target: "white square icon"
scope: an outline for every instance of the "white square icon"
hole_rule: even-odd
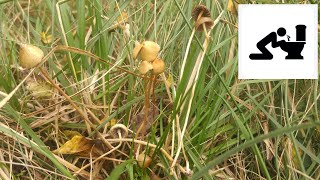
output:
[[[293,4],[281,5],[277,4],[271,5],[249,5],[241,4],[238,9],[239,15],[239,56],[238,79],[318,79],[318,5],[306,4]]]

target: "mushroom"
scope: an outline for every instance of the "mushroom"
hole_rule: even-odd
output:
[[[201,12],[202,12],[202,15],[200,16],[205,17],[211,17],[210,11],[208,10],[206,6],[202,5],[198,5],[194,7],[192,11],[192,17],[195,21],[198,20],[198,17]]]
[[[138,55],[142,61],[147,61],[151,62],[156,59],[160,50],[160,46],[156,43],[152,41],[144,41],[143,43],[135,42],[135,47],[133,50],[132,54],[134,59],[138,58]]]
[[[211,15],[210,12],[206,6],[202,5],[198,5],[194,7],[192,11],[192,18],[196,21],[195,26],[197,31],[205,31],[203,30],[209,29],[214,25],[214,21],[211,19]],[[204,29],[205,27],[206,29]]]
[[[147,61],[151,62],[156,59],[160,50],[160,46],[156,43],[152,41],[145,41],[142,43],[142,47],[139,53],[139,55],[142,61]]]
[[[44,56],[44,52],[39,48],[35,46],[27,44],[21,44],[20,46],[19,57],[20,61],[20,65],[24,68],[33,68],[40,63],[42,59]]]
[[[150,62],[146,61],[142,61],[139,66],[139,70],[141,74],[146,74],[149,70],[153,69],[153,66]]]
[[[165,66],[165,64],[163,60],[158,58],[152,62],[153,70],[153,74],[162,74],[160,73],[164,72]]]
[[[116,125],[112,126],[109,132],[110,135],[114,138],[124,138],[128,136],[128,129],[125,125],[121,124],[114,124]]]

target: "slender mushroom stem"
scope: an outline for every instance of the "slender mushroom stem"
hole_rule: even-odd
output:
[[[156,118],[154,117],[155,115],[155,106],[156,102],[155,93],[156,79],[156,75],[153,75],[152,86],[152,104],[153,102],[152,109],[152,118]]]
[[[136,139],[138,139],[140,133],[144,127],[145,123],[147,120],[147,116],[146,116],[148,113],[147,104],[148,106],[147,102],[148,92],[147,88],[148,90],[147,86],[148,88],[148,80],[146,79],[144,79],[145,93],[144,108],[145,114],[144,118],[141,124],[136,133],[135,138]]]
[[[188,42],[187,47],[185,53],[186,51],[182,64],[181,68],[180,79],[179,77],[180,81],[181,81],[184,71],[186,63],[187,58],[189,53],[189,51],[191,44],[193,38],[196,30],[196,27],[194,27],[191,34]],[[201,17],[203,13],[203,11],[201,11],[197,18],[198,21]]]
[[[178,152],[180,152],[180,151],[183,146],[183,136],[182,138],[183,130],[181,133],[181,129],[180,124],[178,120],[176,120],[177,127],[178,131]],[[177,159],[178,155],[177,154],[171,166],[171,172],[173,172],[173,167],[175,166]],[[190,42],[191,44],[191,41],[194,35],[195,31],[195,29],[199,27],[195,27],[194,28],[192,32],[191,36],[188,43]],[[189,166],[189,163],[188,158],[184,152],[183,154],[188,168]],[[208,40],[208,34],[206,30],[206,28],[204,24],[202,24],[202,28],[205,30],[206,36],[206,40]],[[196,21],[200,20],[202,16],[203,12],[204,11],[201,11],[198,16]],[[183,72],[185,64],[185,62],[184,60],[183,64],[182,72],[180,76],[180,81],[182,78]],[[188,52],[186,54],[184,59],[185,61],[187,57]],[[180,103],[180,99],[178,103],[179,105]],[[182,106],[183,108],[184,104],[184,102]],[[186,51],[189,52],[189,49]],[[178,115],[175,116],[178,118]],[[188,171],[188,169],[187,167],[187,171]],[[174,142],[174,139],[173,140]],[[172,148],[173,150],[173,147]]]

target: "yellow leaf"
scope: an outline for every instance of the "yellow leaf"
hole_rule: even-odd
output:
[[[114,126],[117,122],[117,120],[115,119],[111,119],[110,122],[110,126]]]
[[[169,87],[173,84],[173,78],[172,74],[169,74],[167,79],[166,82]]]
[[[57,149],[53,151],[53,153],[58,154],[77,154],[81,153],[82,154],[86,154],[89,156],[92,149],[94,145],[94,141],[86,138],[80,135],[75,135],[71,140],[67,141],[64,145]]]
[[[40,98],[51,97],[52,95],[52,88],[48,83],[44,82],[32,81],[28,81],[27,84],[26,88],[31,92],[32,96],[34,96],[36,98]]]
[[[111,119],[106,125],[106,127],[110,127],[114,126],[117,122],[117,119]]]
[[[63,134],[69,139],[70,139],[77,135],[80,136],[82,135],[79,133],[80,132],[70,130],[66,130],[62,132],[64,133]]]
[[[41,39],[44,44],[48,44],[52,43],[53,39],[53,36],[52,35],[48,35],[44,32],[42,32],[41,35]]]

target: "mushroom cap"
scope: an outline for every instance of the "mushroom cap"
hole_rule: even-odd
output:
[[[204,28],[205,26],[206,29],[210,29],[214,24],[214,21],[209,17],[204,17],[200,18],[197,22],[196,20],[195,27],[197,31],[204,31]],[[204,24],[204,27],[202,25]]]
[[[142,61],[152,61],[156,59],[160,50],[160,46],[156,43],[152,41],[145,41],[141,44],[143,45],[139,53],[139,55]]]
[[[198,19],[198,17],[201,12],[202,12],[201,18],[202,17],[211,17],[210,11],[209,10],[206,6],[202,5],[198,5],[194,7],[192,11],[192,17],[196,22]]]
[[[153,70],[153,74],[162,74],[160,73],[164,72],[165,68],[165,62],[161,59],[158,58],[152,62]]]
[[[194,7],[192,11],[192,17],[195,21],[195,27],[197,31],[203,31],[205,26],[206,30],[207,29],[211,28],[214,24],[214,22],[211,18],[211,15],[209,10],[206,6],[202,5],[198,5]],[[204,28],[203,26],[204,23]]]
[[[122,138],[124,138],[128,136],[128,129],[125,125],[121,124],[114,124],[116,125],[112,126],[109,132],[111,136],[113,136],[115,138],[119,138],[119,136],[118,132],[120,132]]]
[[[139,66],[139,72],[142,74],[146,74],[149,70],[153,69],[153,66],[150,62],[146,61],[142,61]]]
[[[20,46],[19,57],[20,61],[20,65],[24,68],[32,68],[39,64],[44,56],[44,52],[39,48],[35,46],[27,44],[21,44]]]

